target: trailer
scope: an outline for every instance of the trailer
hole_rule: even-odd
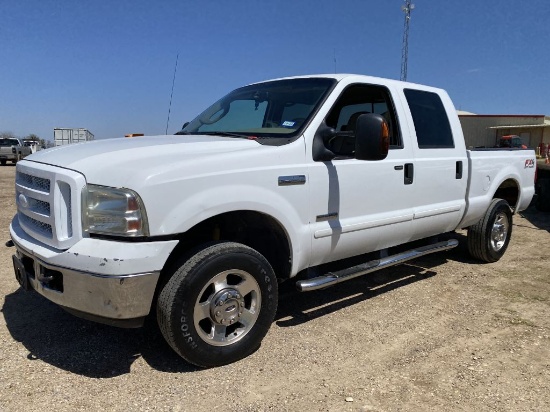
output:
[[[81,143],[89,141],[94,140],[94,136],[89,130],[82,128],[54,128],[54,138],[55,146],[59,146],[71,144],[76,143]]]

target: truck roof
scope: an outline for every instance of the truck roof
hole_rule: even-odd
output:
[[[398,87],[404,88],[406,87],[419,88],[436,91],[444,91],[442,89],[435,87],[392,79],[365,75],[345,73],[340,73],[338,74],[316,74],[296,76],[277,78],[251,83],[252,84],[257,84],[271,81],[295,79],[306,78],[328,78],[337,80],[339,82],[343,80],[348,80],[351,82],[355,81],[360,82],[377,84],[394,85]]]

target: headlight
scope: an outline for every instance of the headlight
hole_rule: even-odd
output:
[[[107,234],[111,235],[133,237],[144,236],[148,236],[149,233],[145,209],[139,195],[130,189],[115,188],[93,185],[87,185],[82,193],[83,221],[83,230],[90,233]]]

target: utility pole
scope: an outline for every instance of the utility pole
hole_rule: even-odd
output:
[[[410,24],[411,12],[415,6],[411,2],[411,0],[404,0],[405,4],[401,6],[401,10],[405,13],[404,29],[403,38],[402,52],[401,67],[401,72],[400,81],[407,81],[407,75],[408,53],[408,40],[409,28]]]

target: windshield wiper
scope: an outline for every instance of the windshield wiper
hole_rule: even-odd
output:
[[[194,134],[203,135],[215,135],[227,137],[233,137],[242,138],[250,140],[254,140],[258,137],[248,135],[230,132],[216,131],[209,131],[205,132],[198,132]]]

